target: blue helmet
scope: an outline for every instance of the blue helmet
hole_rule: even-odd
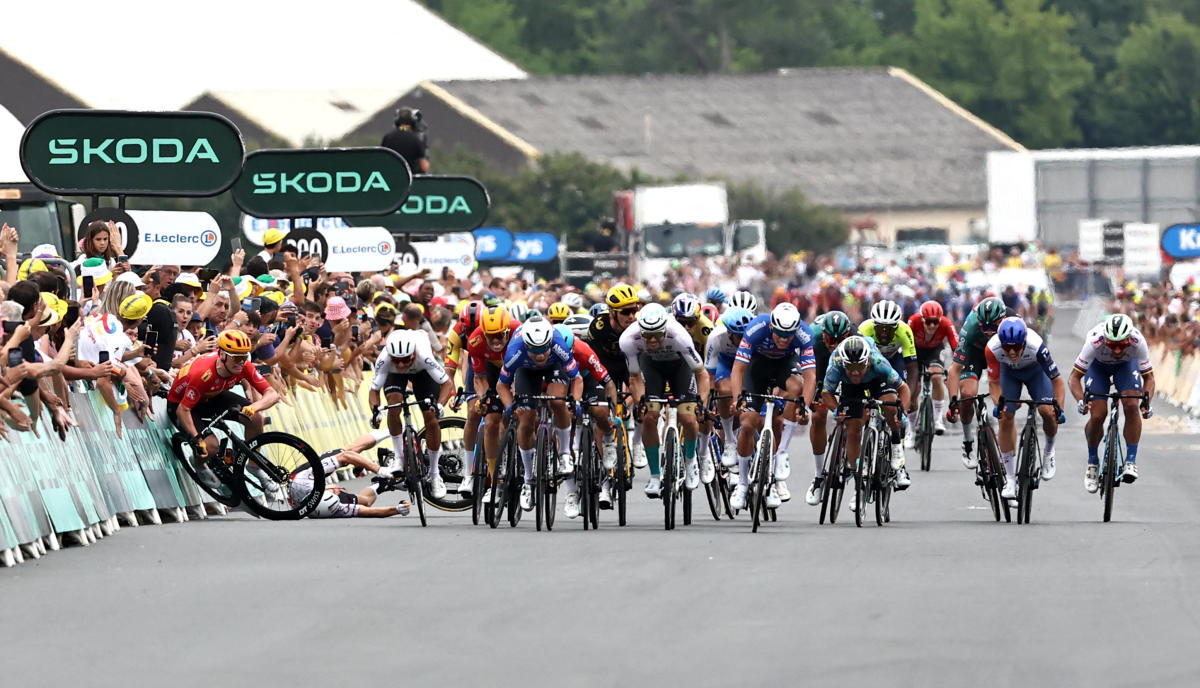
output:
[[[705,294],[705,299],[711,303],[722,304],[726,302],[726,296],[722,289],[718,287],[710,287]]]
[[[1002,346],[1008,347],[1023,346],[1026,341],[1027,329],[1023,320],[1018,317],[1008,317],[1002,321],[997,331],[997,335]]]
[[[608,312],[609,308],[605,303],[601,302],[592,305],[589,309],[589,315],[594,318],[598,317],[603,314]]]
[[[574,335],[570,328],[563,324],[554,324],[554,329],[566,342],[566,347],[569,351],[573,347]]]
[[[742,336],[749,324],[755,317],[750,310],[743,308],[733,308],[722,315],[720,322],[725,325],[726,329],[731,333],[738,336]]]
[[[684,292],[676,296],[671,307],[676,318],[691,319],[695,319],[700,317],[701,305],[698,299],[690,293]]]

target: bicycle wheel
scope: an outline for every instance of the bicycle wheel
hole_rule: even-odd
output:
[[[174,434],[171,441],[174,454],[193,482],[206,494],[214,500],[228,507],[234,507],[241,503],[241,498],[235,490],[223,481],[219,481],[217,485],[210,486],[201,481],[194,463],[194,450],[186,434],[180,432]]]
[[[614,435],[617,447],[617,462],[611,474],[612,481],[610,487],[614,492],[613,497],[615,510],[617,511],[619,526],[625,526],[627,522],[627,495],[630,484],[632,473],[631,455],[628,443],[628,435],[623,425],[619,425]]]
[[[1103,522],[1110,522],[1115,498],[1115,485],[1119,479],[1118,474],[1117,445],[1120,441],[1115,432],[1106,438],[1104,464],[1102,473],[1103,509]]]
[[[414,431],[410,428],[405,431],[403,444],[404,450],[404,471],[406,479],[406,485],[409,491],[411,503],[415,506],[422,527],[426,527],[427,523],[424,506],[425,498],[424,479],[427,473],[422,454],[418,449],[418,444]]]
[[[539,426],[536,431],[534,476],[532,481],[533,485],[533,496],[536,530],[541,531],[546,517],[543,507],[543,494],[546,488],[544,478],[548,470],[548,456],[549,446],[547,429],[543,426]]]
[[[864,433],[860,459],[855,474],[856,489],[855,494],[855,521],[856,527],[862,527],[864,518],[864,512],[869,499],[870,481],[873,466],[874,454],[870,449],[876,445],[876,432],[871,426]]]
[[[750,506],[752,521],[752,532],[757,532],[760,523],[768,518],[766,504],[766,497],[770,480],[768,473],[773,442],[773,432],[771,428],[764,428],[760,436],[758,445],[751,465],[749,486]]]
[[[585,425],[578,428],[580,449],[575,468],[580,514],[582,518],[584,530],[589,530],[592,515],[591,502],[596,498],[592,490],[592,480],[591,475],[593,452],[593,445],[592,431],[590,425]]]
[[[921,465],[921,471],[931,471],[932,447],[932,442],[934,434],[932,400],[926,393],[922,399],[918,424],[919,430],[918,437]]]
[[[716,433],[710,435],[710,457],[713,462],[715,474],[713,480],[708,483],[704,484],[706,498],[711,514],[716,521],[721,521],[721,480],[718,469],[721,465],[721,451],[718,446],[720,441]]]
[[[488,501],[485,511],[486,521],[489,527],[493,529],[498,527],[506,501],[507,491],[507,478],[509,455],[509,448],[503,444],[500,448],[500,453],[495,465],[488,494]]]
[[[239,481],[244,503],[255,515],[271,520],[294,520],[306,516],[318,506],[324,491],[325,477],[319,456],[304,440],[283,432],[265,432],[244,444],[245,451],[235,450],[236,460],[233,473]]]
[[[520,494],[524,483],[524,469],[523,462],[520,457],[514,431],[506,445],[509,447],[508,458],[508,468],[506,482],[506,486],[508,510],[508,518],[510,527],[516,527],[520,521],[524,511],[521,506]],[[510,428],[515,424],[510,422]]]
[[[825,479],[822,490],[822,511],[821,518],[823,523],[828,509],[829,524],[835,524],[844,492],[844,483],[842,479],[842,475],[845,469],[845,458],[844,429],[842,425],[836,425],[828,442],[827,441]]]
[[[487,470],[487,463],[485,454],[482,429],[477,435],[477,440],[474,454],[475,458],[472,473],[473,490],[471,494],[471,509],[473,526],[479,524],[481,512],[483,512],[486,499],[486,488],[489,476]]]
[[[685,526],[690,525],[692,520],[693,491],[684,486],[682,490],[682,501],[683,521]]]
[[[978,445],[980,453],[979,460],[981,467],[987,465],[983,477],[985,494],[992,508],[993,517],[997,523],[1001,520],[1002,508],[1007,521],[1008,513],[1007,502],[1000,497],[1000,492],[1004,476],[995,437],[989,426],[980,427]]]
[[[872,480],[875,508],[876,525],[881,527],[885,521],[885,516],[890,501],[892,482],[892,472],[891,465],[890,444],[881,443],[877,449],[876,458],[874,463],[876,470]]]
[[[604,473],[602,451],[593,443],[587,453],[590,458],[590,475],[587,485],[590,496],[589,504],[591,512],[590,518],[592,530],[597,530],[599,526],[599,499]]]
[[[1033,497],[1034,481],[1033,475],[1036,470],[1036,458],[1038,450],[1035,431],[1028,425],[1023,431],[1020,446],[1020,460],[1017,473],[1018,479],[1017,490],[1018,496],[1017,505],[1018,509],[1017,520],[1018,524],[1026,524],[1030,523],[1031,505]]]
[[[457,512],[471,509],[472,501],[459,493],[458,488],[462,481],[463,471],[466,463],[464,454],[463,435],[465,431],[465,418],[447,417],[439,420],[439,426],[441,430],[441,451],[439,459],[439,471],[447,490],[446,495],[441,498],[435,498],[425,489],[424,494],[424,501],[442,511]],[[416,430],[415,437],[424,458],[425,440],[424,427]]]
[[[675,517],[674,511],[675,507],[675,489],[678,457],[676,456],[678,444],[676,428],[667,428],[664,442],[662,449],[663,464],[662,469],[662,484],[660,494],[664,511],[664,530],[673,530]]]

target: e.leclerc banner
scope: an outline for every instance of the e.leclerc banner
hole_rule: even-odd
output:
[[[242,174],[233,188],[234,200],[247,214],[262,218],[379,215],[393,212],[403,204],[413,178],[405,160],[392,150],[380,147],[359,148],[329,149],[261,150],[246,156]]]
[[[490,204],[490,199],[482,183],[469,176],[416,175],[413,180],[408,196],[395,212],[380,216],[345,218],[349,224],[359,226],[381,226],[395,233],[437,233],[468,232],[479,227],[486,219]]]
[[[222,234],[216,220],[204,211],[163,211],[123,210],[112,208],[99,208],[87,214],[77,229],[77,236],[81,238],[86,235],[87,227],[94,221],[113,222],[116,232],[115,240],[118,251],[129,256],[132,265],[205,265],[215,259],[220,247]]]
[[[22,167],[33,184],[50,193],[66,195],[163,196],[204,197],[218,195],[232,186],[242,170],[244,146],[239,130],[223,116],[202,112],[140,112],[93,110],[53,110],[38,117],[26,129],[19,148]]]
[[[390,232],[382,227],[356,227],[352,228],[319,229],[317,230],[325,240],[327,248],[324,263],[327,270],[333,272],[382,271],[389,266],[395,254],[396,244]]]

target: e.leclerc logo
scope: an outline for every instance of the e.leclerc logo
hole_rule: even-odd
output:
[[[378,244],[378,250],[381,255],[387,256],[392,254],[393,250],[391,243],[386,241],[383,241]]]
[[[208,247],[215,245],[218,239],[216,233],[211,230],[205,230],[200,237],[200,242],[203,246]]]

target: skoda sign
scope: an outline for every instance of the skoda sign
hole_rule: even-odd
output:
[[[66,195],[163,196],[216,196],[231,187],[241,171],[244,155],[244,146],[239,130],[223,116],[202,112],[140,112],[85,110],[54,110],[39,116],[26,129],[21,142],[20,159],[26,174],[35,185],[50,193]]]
[[[1171,257],[1177,259],[1200,258],[1200,224],[1196,223],[1187,224],[1176,224],[1168,227],[1161,236],[1161,248]]]
[[[403,204],[411,182],[411,174],[405,160],[392,150],[380,147],[331,149],[265,150],[253,152],[246,157],[242,174],[233,189],[234,201],[249,215],[265,218],[370,215],[379,215],[393,212]]]
[[[486,219],[490,203],[486,190],[480,182],[470,177],[431,175],[419,175],[413,178],[412,187],[405,202],[393,213],[387,216],[346,218],[349,224],[359,226],[382,226],[396,233],[410,232],[429,233],[468,232],[480,226]]]

